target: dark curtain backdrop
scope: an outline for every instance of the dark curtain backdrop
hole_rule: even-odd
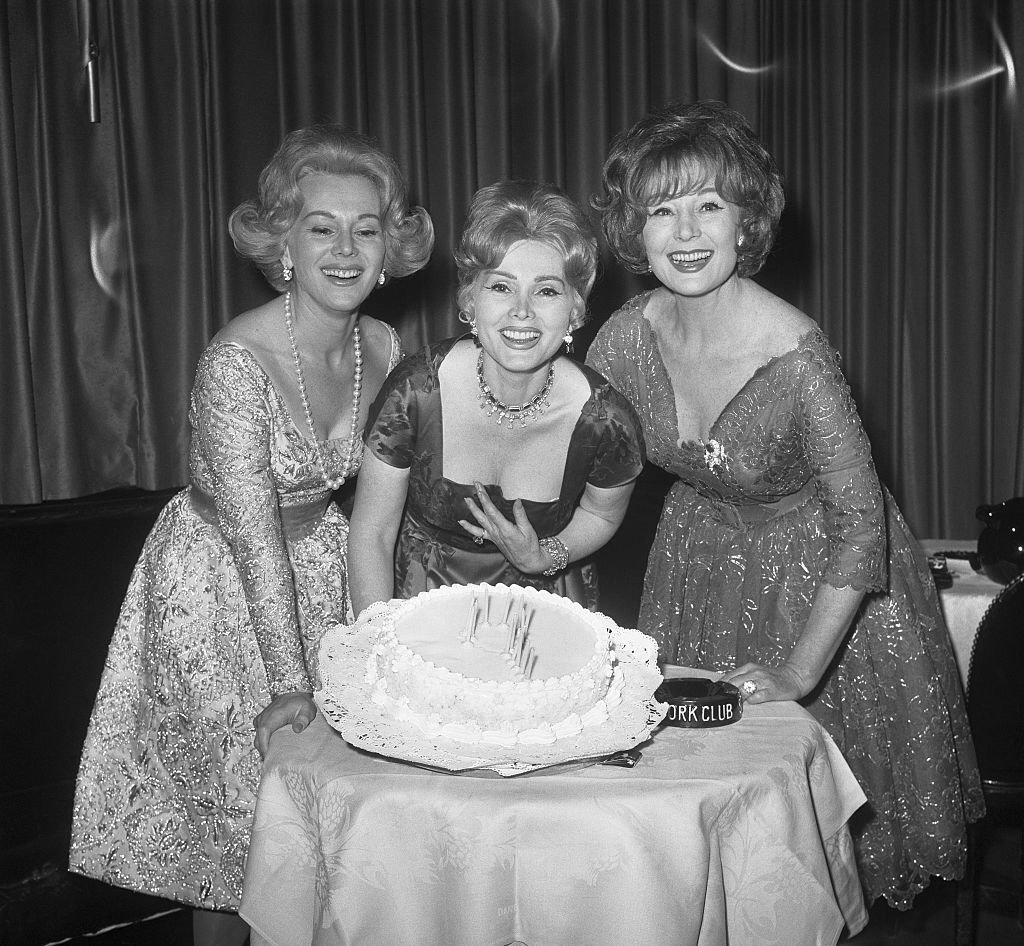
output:
[[[451,254],[469,197],[478,186],[509,175],[555,181],[583,203],[596,188],[609,138],[651,107],[676,99],[721,98],[745,112],[777,156],[787,181],[788,202],[780,242],[759,279],[818,320],[840,349],[883,474],[919,535],[975,536],[974,506],[1024,493],[1024,213],[1020,68],[1024,61],[1024,5],[1009,0],[262,0],[0,0],[0,373],[0,503],[19,504],[81,496],[121,486],[162,489],[186,482],[187,403],[194,365],[207,339],[233,315],[270,297],[271,289],[233,251],[224,226],[229,211],[255,188],[257,174],[286,130],[316,121],[340,121],[374,136],[406,168],[414,198],[433,214],[439,240],[429,269],[374,294],[365,309],[397,326],[408,349],[455,332]],[[644,283],[623,273],[607,255],[592,301],[592,330]],[[90,36],[95,40],[99,122],[90,122],[86,60]]]

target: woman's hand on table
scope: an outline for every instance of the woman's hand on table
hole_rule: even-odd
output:
[[[266,757],[271,736],[279,729],[290,725],[295,733],[300,733],[315,719],[318,710],[310,692],[294,691],[277,695],[254,719],[256,733],[254,743],[262,758]]]
[[[475,540],[489,539],[512,565],[527,574],[538,574],[551,565],[549,555],[540,546],[538,537],[529,520],[521,501],[517,499],[513,505],[513,522],[506,518],[494,504],[481,484],[475,482],[476,501],[467,497],[466,502],[475,522],[460,519],[460,524]]]
[[[807,686],[798,673],[787,665],[775,669],[753,663],[747,663],[723,675],[721,679],[736,686],[740,691],[744,700],[752,704],[776,701],[797,701],[809,692],[813,686]]]

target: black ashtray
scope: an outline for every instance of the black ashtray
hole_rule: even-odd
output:
[[[654,694],[655,700],[668,704],[668,711],[664,719],[664,725],[686,728],[711,728],[724,726],[738,721],[742,715],[742,701],[739,689],[732,684],[703,677],[682,677],[663,681]]]

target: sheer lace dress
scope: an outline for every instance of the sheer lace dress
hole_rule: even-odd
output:
[[[958,673],[928,568],[892,497],[877,479],[868,441],[834,351],[821,331],[812,330],[792,349],[760,367],[719,415],[706,442],[679,440],[675,398],[652,326],[643,316],[649,293],[631,300],[603,326],[590,349],[587,361],[628,397],[642,418],[649,460],[678,476],[667,497],[648,562],[639,625],[657,639],[662,661],[721,671],[750,660],[775,667],[784,662],[805,626],[816,589],[822,583],[867,591],[864,603],[834,665],[804,705],[829,729],[856,773],[870,801],[854,826],[862,881],[869,899],[884,895],[896,906],[906,907],[933,874],[949,879],[963,872],[966,822],[980,816],[983,806]]]

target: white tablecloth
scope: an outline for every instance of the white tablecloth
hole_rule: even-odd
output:
[[[967,560],[947,558],[947,566],[953,577],[953,586],[939,590],[940,603],[948,628],[961,679],[966,687],[973,641],[981,619],[990,604],[1004,586],[973,570]],[[927,539],[920,542],[927,556],[942,551],[957,551],[976,552],[977,540]]]
[[[857,933],[867,921],[846,822],[865,799],[845,761],[820,724],[794,703],[747,707],[741,722],[715,730],[660,729],[643,750],[643,759],[631,770],[601,765],[551,770],[510,778],[442,774],[354,750],[319,717],[304,734],[281,730],[273,737],[258,801],[241,912],[253,929],[252,945],[293,946],[499,946],[518,941],[534,946],[568,946],[834,944],[845,926]]]

